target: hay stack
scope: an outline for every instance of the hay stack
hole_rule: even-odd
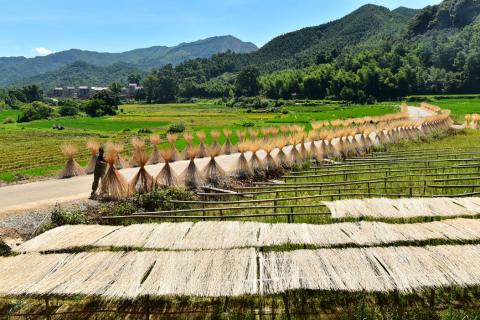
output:
[[[123,150],[123,146],[116,144],[112,144],[110,143],[107,147],[105,159],[108,164],[108,168],[106,173],[101,182],[101,189],[100,194],[105,197],[112,199],[118,200],[128,196],[129,194],[129,190],[128,183],[115,167],[115,163],[118,159],[120,150]]]
[[[253,172],[245,156],[245,153],[248,149],[248,144],[247,142],[243,142],[238,145],[238,150],[240,154],[236,167],[235,173],[234,175],[237,179],[241,180],[245,180],[249,179],[253,176]]]
[[[200,142],[197,156],[198,158],[202,158],[207,157],[208,153],[207,154],[207,149],[205,144],[206,134],[204,131],[198,131],[196,134]]]
[[[84,175],[85,173],[84,169],[76,162],[74,158],[78,151],[78,148],[74,145],[68,144],[62,146],[61,149],[62,152],[67,158],[68,159],[63,170],[59,173],[59,177],[60,179],[71,178],[71,177]]]
[[[141,194],[147,193],[153,190],[154,186],[154,178],[146,171],[145,166],[149,160],[149,156],[145,151],[141,150],[141,151],[135,153],[134,156],[135,163],[137,163],[140,168],[136,175],[133,178],[129,185],[129,193],[135,192]]]
[[[159,135],[151,135],[150,138],[150,143],[152,144],[153,148],[152,154],[148,162],[149,165],[157,164],[163,162],[163,160],[159,151],[158,146],[160,144],[161,140]]]
[[[209,149],[207,149],[207,152],[210,156],[211,150],[212,149],[217,149],[217,147],[220,153],[221,147],[218,141],[221,135],[221,133],[220,132],[216,130],[212,130],[210,133],[212,140],[212,142]]]
[[[302,158],[303,162],[306,162],[310,157],[310,155],[307,149],[305,144],[306,136],[304,132],[303,131],[300,133],[298,133],[298,139],[300,142],[300,149],[299,151]]]
[[[93,139],[89,139],[86,144],[86,148],[88,149],[91,154],[91,157],[89,163],[84,171],[88,174],[92,174],[94,172],[96,164],[97,154],[100,148],[100,143]]]
[[[170,147],[174,152],[174,157],[173,161],[176,161],[181,159],[181,157],[178,152],[176,148],[176,144],[178,136],[176,135],[178,134],[167,134],[167,140],[170,146]]]
[[[192,133],[188,132],[183,135],[186,142],[186,146],[182,153],[183,155],[183,159],[185,160],[189,160],[188,153],[188,152],[193,146],[193,139],[194,137]]]
[[[235,152],[236,152],[234,145],[231,142],[232,130],[230,129],[224,128],[223,131],[225,138],[225,143],[222,150],[222,153],[226,155],[229,155]]]
[[[206,183],[214,187],[219,187],[223,185],[225,181],[226,175],[225,171],[219,165],[215,158],[220,154],[220,147],[218,144],[215,146],[211,146],[208,151],[210,156],[210,160],[205,168],[203,169],[202,176]]]
[[[162,169],[155,179],[157,186],[172,186],[176,187],[179,186],[178,177],[172,168],[171,169],[170,163],[174,160],[175,154],[175,150],[171,148],[168,149],[164,149],[160,151],[162,157],[165,163]]]
[[[284,171],[282,167],[277,163],[272,155],[272,153],[275,148],[275,144],[274,142],[264,143],[263,148],[266,152],[266,156],[264,160],[264,168],[265,174],[267,178],[274,178],[280,176]]]
[[[319,135],[318,131],[311,131],[309,134],[310,145],[308,149],[308,152],[311,158],[312,158],[316,161],[321,161],[323,160],[320,154],[319,155],[319,150],[315,142],[319,140]]]
[[[115,144],[114,147],[116,148],[117,152],[117,158],[115,162],[115,167],[118,169],[122,169],[129,168],[129,164],[128,163],[121,155],[121,153],[124,149],[123,145],[119,144]]]
[[[293,164],[301,164],[303,163],[303,159],[297,147],[298,139],[299,138],[293,135],[288,138],[289,145],[290,144],[292,147],[290,153],[290,162]]]
[[[480,115],[478,114],[474,114],[473,113],[472,118],[471,128],[476,129],[480,128],[479,127]]]
[[[257,141],[257,140],[259,133],[257,130],[253,129],[249,129],[248,131],[250,138],[250,140],[254,142]]]
[[[278,152],[276,158],[278,165],[285,170],[287,170],[291,168],[291,163],[284,150],[285,147],[287,143],[287,139],[285,137],[281,137],[275,141],[276,146],[278,150]]]
[[[141,138],[137,137],[133,137],[135,138],[132,138],[131,143],[134,151],[132,157],[130,161],[130,166],[133,167],[138,167],[140,164],[136,162],[137,154],[138,154],[144,151],[145,145],[145,140]]]
[[[187,167],[181,175],[180,179],[184,181],[185,186],[190,189],[195,189],[203,183],[199,170],[194,160],[199,155],[200,151],[200,147],[194,146],[189,149],[187,154],[190,161]]]
[[[466,128],[470,128],[471,125],[472,115],[468,114],[466,114],[465,117],[464,127]]]
[[[257,142],[252,141],[248,143],[248,147],[252,154],[249,162],[250,166],[251,167],[254,174],[254,178],[256,179],[263,180],[265,176],[265,169],[263,163],[258,156],[257,153],[260,149],[260,144]]]

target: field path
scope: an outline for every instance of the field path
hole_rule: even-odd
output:
[[[0,188],[0,220],[4,219],[9,217],[31,209],[38,209],[54,205],[58,203],[63,203],[78,200],[83,200],[89,198],[93,176],[89,175],[67,179],[55,179],[3,187]],[[231,155],[226,155],[216,158],[221,167],[227,172],[231,173],[234,169],[240,154],[233,154]],[[409,107],[410,118],[416,120],[424,117],[431,116],[431,112],[418,107]],[[172,168],[179,174],[187,167],[189,161],[178,161],[171,164]],[[138,170],[137,168],[121,169],[121,173],[129,180],[133,177]],[[159,173],[163,165],[159,165],[147,166],[147,171],[154,176]],[[207,165],[209,158],[203,158],[195,161],[200,170]],[[257,154],[262,158],[266,155],[261,151]],[[287,154],[292,149],[288,146],[285,150]],[[248,152],[246,155],[248,160],[250,155]]]

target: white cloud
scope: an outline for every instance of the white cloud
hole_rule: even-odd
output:
[[[49,49],[45,48],[34,48],[33,50],[37,55],[41,56],[45,56],[53,53],[53,51]]]

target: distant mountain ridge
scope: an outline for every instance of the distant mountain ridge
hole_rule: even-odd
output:
[[[174,47],[160,46],[138,49],[120,53],[110,53],[90,51],[75,49],[54,53],[47,56],[30,58],[20,57],[4,57],[0,58],[0,86],[10,85],[20,82],[25,82],[24,79],[37,76],[44,73],[57,71],[61,68],[78,61],[82,61],[88,64],[100,67],[105,67],[120,63],[123,63],[135,68],[146,71],[155,67],[161,67],[167,64],[177,65],[183,61],[198,58],[207,58],[215,54],[230,51],[238,53],[248,53],[258,49],[252,42],[244,42],[232,36],[217,36],[189,43],[182,43]]]

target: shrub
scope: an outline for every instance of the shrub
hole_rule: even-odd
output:
[[[102,207],[100,210],[100,214],[103,216],[123,216],[130,215],[138,211],[138,209],[136,205],[130,200],[121,200],[123,201],[114,202]]]
[[[6,118],[3,122],[3,124],[11,124],[16,122],[11,118]]]
[[[115,115],[117,112],[118,107],[107,104],[104,100],[100,99],[92,99],[86,104],[85,111],[89,116],[94,117],[99,117],[107,115]]]
[[[78,107],[73,105],[64,105],[59,108],[59,114],[62,116],[73,116],[78,115],[79,111]]]
[[[244,122],[240,125],[243,127],[254,127],[255,125],[255,123],[253,122]]]
[[[183,133],[185,130],[185,125],[182,123],[178,123],[180,124],[173,124],[169,127],[168,132],[169,133]]]
[[[53,108],[41,102],[36,101],[31,104],[23,108],[22,113],[18,120],[18,122],[27,122],[35,120],[47,119],[53,116],[54,116],[55,112]]]
[[[167,188],[160,189],[150,193],[136,196],[135,201],[138,207],[143,209],[147,211],[158,211],[180,209],[184,209],[189,208],[189,206],[170,202],[172,200],[177,200],[190,201],[195,199],[194,193],[180,188],[167,187]]]
[[[138,130],[138,133],[145,133],[150,134],[148,133],[153,133],[152,130],[151,130],[147,128],[142,128]]]
[[[73,225],[84,224],[88,223],[87,215],[85,213],[78,210],[66,210],[61,208],[60,206],[56,206],[53,210],[51,214],[51,221],[52,227],[56,227],[64,225]]]

